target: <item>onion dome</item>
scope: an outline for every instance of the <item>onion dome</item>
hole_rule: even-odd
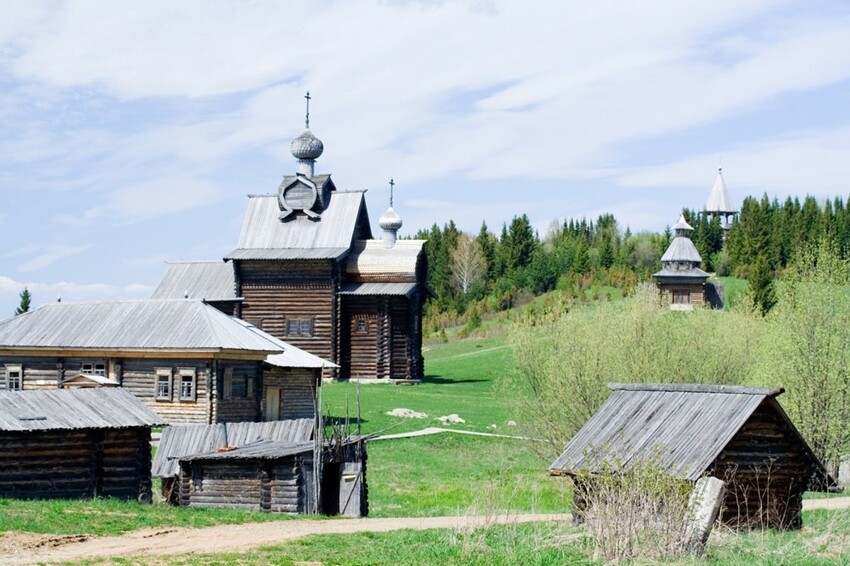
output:
[[[294,139],[291,143],[290,149],[292,154],[296,159],[303,160],[314,160],[321,156],[323,152],[323,145],[322,141],[315,137],[309,129],[305,129],[300,136]]]
[[[396,213],[391,206],[379,219],[379,225],[383,231],[397,231],[402,227],[403,223],[401,217]]]

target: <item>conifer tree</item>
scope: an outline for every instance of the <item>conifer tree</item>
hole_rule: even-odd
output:
[[[760,254],[753,265],[749,280],[753,302],[760,310],[762,315],[766,315],[775,304],[776,300],[774,286],[774,278],[773,273],[764,254]]]
[[[18,307],[16,308],[15,315],[20,315],[29,311],[31,304],[31,294],[26,286],[20,293],[20,302]]]

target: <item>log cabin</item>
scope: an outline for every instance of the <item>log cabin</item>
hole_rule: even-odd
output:
[[[274,193],[249,195],[247,208],[236,249],[215,265],[205,262],[178,262],[169,264],[153,296],[159,298],[203,298],[225,312],[236,315],[279,338],[340,366],[328,369],[326,377],[390,379],[399,382],[420,382],[423,376],[422,339],[422,312],[427,293],[427,263],[423,240],[399,240],[397,234],[403,222],[391,205],[379,221],[384,237],[373,239],[363,191],[339,191],[328,174],[315,174],[315,161],[323,152],[323,143],[307,129],[291,143],[291,154],[299,161],[295,175],[286,175]]]
[[[691,310],[696,306],[702,306],[706,301],[706,284],[709,274],[700,268],[702,259],[690,237],[693,229],[681,215],[679,221],[672,227],[676,234],[661,259],[662,269],[653,275],[656,280],[657,287],[662,304],[669,305],[672,310]]]
[[[164,421],[136,398],[122,388],[85,388],[81,389],[0,392],[0,497],[35,499],[109,497],[151,502],[151,427],[165,425]]]
[[[334,365],[288,344],[199,300],[148,300],[50,304],[0,323],[0,391],[53,390],[66,387],[119,386],[135,396],[169,423],[211,423],[227,421],[253,421],[300,417],[315,418],[317,393],[323,369]]]
[[[680,384],[610,384],[611,395],[569,442],[550,468],[552,475],[585,476],[614,466],[625,471],[640,463],[655,465],[672,476],[694,482],[704,475],[716,477],[727,483],[726,498],[720,519],[731,527],[797,529],[802,523],[802,496],[805,491],[836,491],[838,486],[795,427],[776,399],[784,390],[752,387]],[[574,515],[581,516],[585,502],[577,497],[574,502]]]

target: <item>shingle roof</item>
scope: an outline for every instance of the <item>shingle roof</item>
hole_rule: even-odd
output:
[[[86,429],[108,429],[161,426],[167,423],[124,388],[81,388],[79,389],[66,389],[0,392],[0,430],[11,431],[73,430]]]
[[[85,303],[53,303],[0,323],[0,348],[34,349],[63,348],[88,349],[205,351],[239,350],[263,353],[280,353],[281,349],[277,344],[202,301],[189,299],[151,299],[134,301],[109,301]]]
[[[153,299],[180,299],[185,298],[188,291],[188,298],[192,298],[212,300],[231,300],[236,298],[233,265],[222,261],[183,261],[179,262],[168,262],[166,269],[159,284],[152,295]]]
[[[179,473],[178,457],[208,453],[225,444],[229,446],[243,446],[263,440],[277,442],[304,443],[312,440],[315,423],[313,419],[290,419],[290,420],[253,423],[221,423],[209,425],[181,425],[171,426],[164,429],[152,466],[152,476],[157,477],[173,477]]]
[[[330,257],[331,250],[348,250],[353,242],[360,215],[367,215],[362,191],[349,192],[331,191],[328,207],[323,211],[318,219],[312,219],[300,214],[284,221],[278,219],[281,213],[276,195],[257,195],[249,197],[249,204],[244,219],[236,251],[228,255],[227,259],[301,259],[301,257],[278,256],[271,250],[324,250],[324,257]]]
[[[359,240],[354,242],[346,264],[346,273],[355,278],[363,279],[388,278],[415,281],[417,263],[424,249],[425,240],[397,240],[393,248],[385,248],[382,240]]]
[[[686,261],[700,263],[702,260],[695,246],[690,238],[680,236],[673,239],[671,243],[661,258],[661,263],[672,261]]]
[[[661,270],[653,274],[653,277],[678,278],[697,279],[707,279],[710,275],[698,267],[692,267],[688,269],[684,270],[670,269],[665,267]]]
[[[711,192],[705,204],[705,212],[725,213],[734,213],[735,211],[731,203],[725,181],[720,170],[718,170],[718,174],[715,183],[712,188]]]
[[[638,462],[653,459],[671,474],[690,480],[698,479],[748,419],[765,398],[779,395],[783,389],[752,388],[724,386],[652,384],[611,384],[612,393],[601,407],[567,444],[563,452],[550,468],[555,471],[572,472],[584,469],[594,471],[608,459],[613,458],[626,469]]]

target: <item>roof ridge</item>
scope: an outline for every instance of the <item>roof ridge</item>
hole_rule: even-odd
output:
[[[699,384],[677,383],[609,383],[608,386],[612,391],[642,391],[675,392],[710,393],[733,394],[743,394],[775,397],[785,392],[784,388],[753,387],[734,385]]]
[[[201,263],[222,264],[226,264],[227,262],[220,259],[200,259],[196,260],[167,260],[164,262],[168,265],[178,264]]]

